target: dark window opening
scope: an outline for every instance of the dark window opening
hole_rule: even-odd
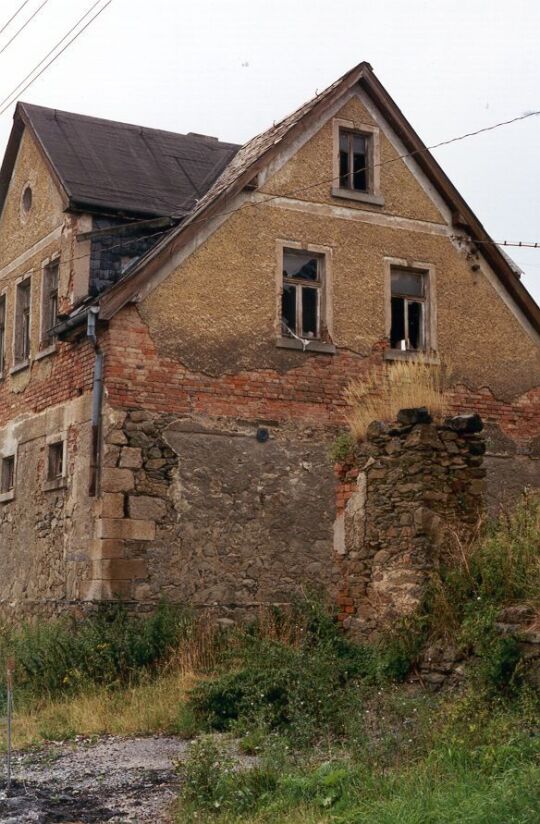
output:
[[[4,295],[0,299],[0,376],[4,372],[5,364],[5,333],[6,311],[6,300]]]
[[[339,141],[339,165],[340,187],[358,191],[367,192],[369,187],[368,165],[369,161],[369,137],[358,133],[340,130]]]
[[[30,309],[31,287],[30,279],[29,278],[18,284],[16,298],[15,337],[15,362],[18,363],[28,360],[30,355]]]
[[[3,457],[1,467],[0,492],[3,493],[12,491],[14,487],[15,473],[15,456],[11,456]]]
[[[23,192],[22,201],[23,209],[27,212],[31,209],[32,203],[32,189],[28,185]]]
[[[48,480],[55,480],[63,478],[64,464],[64,445],[61,441],[49,445],[48,452],[48,472],[47,476]]]
[[[295,336],[305,339],[316,339],[321,337],[322,256],[304,251],[283,249],[282,333],[288,336]]]
[[[426,273],[395,269],[391,274],[391,319],[390,344],[392,349],[420,351],[426,349]]]
[[[53,344],[55,340],[55,336],[51,334],[51,329],[55,326],[58,316],[58,294],[59,272],[59,263],[56,261],[45,268],[43,274],[42,309],[42,325],[41,348],[47,348]]]

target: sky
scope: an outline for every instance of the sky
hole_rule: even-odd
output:
[[[271,125],[363,60],[368,62],[427,146],[540,108],[540,1],[532,0],[362,0],[150,0],[98,0],[93,13],[104,7],[104,11],[29,88],[12,96],[17,86],[97,0],[27,0],[22,10],[0,35],[0,143],[2,154],[8,138],[16,99],[71,111],[180,132],[198,132],[241,143]],[[540,115],[434,150],[436,158],[495,240],[540,242]],[[540,303],[540,249],[508,248],[508,252],[525,272],[524,284]],[[24,1],[0,0],[0,30]],[[11,44],[7,42],[36,10],[37,14]]]

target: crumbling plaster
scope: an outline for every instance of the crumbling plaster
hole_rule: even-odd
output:
[[[86,396],[48,409],[38,415],[22,414],[0,430],[0,454],[11,454],[17,446],[16,473],[14,499],[0,503],[0,614],[9,614],[15,606],[20,613],[52,615],[64,610],[68,604],[79,599],[81,583],[88,575],[90,560],[88,552],[95,527],[96,501],[88,497],[88,473],[90,443],[90,398]],[[51,490],[46,483],[47,437],[54,433],[67,439],[67,461],[66,482]]]
[[[436,272],[438,353],[453,366],[457,378],[471,387],[488,386],[497,397],[510,399],[540,384],[540,347],[481,272],[472,272],[465,250],[459,250],[448,236],[400,229],[274,207],[270,204],[256,208],[245,208],[234,214],[202,245],[140,304],[140,311],[160,354],[183,362],[188,368],[214,375],[246,369],[276,368],[282,372],[300,365],[307,355],[277,350],[275,328],[279,310],[279,294],[276,282],[276,239],[332,247],[332,292],[334,342],[336,346],[366,355],[385,336],[384,278],[386,257],[426,263]]]

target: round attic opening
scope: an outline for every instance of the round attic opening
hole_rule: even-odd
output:
[[[27,185],[23,190],[22,199],[22,205],[25,212],[29,212],[31,208],[32,204],[32,191],[31,187]]]

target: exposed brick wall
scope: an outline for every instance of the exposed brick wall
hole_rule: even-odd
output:
[[[316,422],[322,426],[343,427],[345,423],[343,391],[350,380],[357,378],[374,366],[382,366],[385,341],[378,342],[369,356],[363,357],[344,350],[335,355],[298,353],[298,367],[283,373],[270,369],[229,373],[214,377],[188,370],[179,362],[159,355],[147,328],[134,306],[122,311],[112,322],[105,336],[104,347],[106,351],[106,383],[110,405],[121,408],[142,408],[155,411],[252,419],[297,420]],[[519,450],[526,452],[530,441],[540,433],[540,386],[511,402],[496,399],[488,388],[472,391],[459,385],[450,400],[454,411],[477,411],[487,423],[497,424],[516,444]]]
[[[85,393],[91,391],[94,365],[94,353],[91,344],[85,341],[77,344],[59,343],[57,352],[47,358],[32,364],[28,370],[28,383],[18,391],[11,391],[11,387],[0,381],[0,429],[21,414],[37,413],[49,407],[56,406]]]

